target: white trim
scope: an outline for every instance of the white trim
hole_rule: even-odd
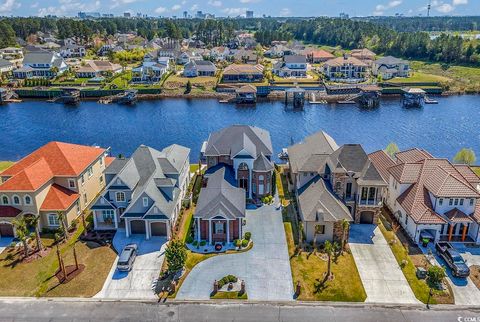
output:
[[[68,179],[69,188],[71,189],[72,188],[76,188],[76,184],[75,179]],[[70,184],[73,183],[73,186]]]
[[[115,198],[116,202],[125,202],[126,200],[125,192],[121,191],[119,191],[115,193]],[[120,195],[123,195],[123,200],[119,200],[118,196]]]
[[[11,202],[12,200],[12,205],[21,205],[21,202],[22,198],[16,194],[15,193],[12,197]],[[15,202],[15,199],[18,198],[18,203]]]
[[[32,205],[32,198],[31,196],[27,194],[27,195],[24,196],[24,205]],[[28,196],[29,200],[30,198],[30,202],[28,202],[26,201]]]
[[[10,205],[10,197],[9,199],[8,195],[5,195],[5,194],[1,196],[1,201],[2,205]],[[4,198],[7,198],[7,203],[4,202]]]

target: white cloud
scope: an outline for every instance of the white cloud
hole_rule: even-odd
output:
[[[154,13],[161,14],[162,14],[168,11],[168,9],[164,7],[159,7],[154,10],[156,12]]]
[[[37,2],[35,2],[31,4],[30,8],[33,8],[34,9],[38,7],[39,5],[39,3]]]
[[[240,0],[240,3],[255,3],[260,2],[260,0]]]
[[[198,4],[196,4],[192,5],[193,6],[189,9],[192,11],[194,11],[198,10],[199,7]]]
[[[15,9],[19,8],[21,5],[18,1],[14,0],[5,0],[5,2],[1,3],[0,4],[0,13],[9,13],[13,11]]]
[[[290,16],[292,12],[291,11],[289,8],[282,8],[280,11],[279,15],[283,17],[288,16]]]
[[[221,7],[222,6],[222,2],[219,0],[209,0],[208,3],[211,6],[217,7]]]
[[[181,9],[181,5],[180,5],[176,4],[178,5],[173,5],[171,9],[173,11],[177,11]]]
[[[112,5],[110,7],[111,9],[116,8],[123,5],[128,4],[134,3],[138,1],[139,0],[112,0]]]
[[[453,6],[462,5],[466,5],[468,4],[468,0],[453,0],[452,6],[453,4]]]
[[[455,10],[455,8],[454,6],[447,3],[444,3],[436,7],[436,10],[439,12],[443,13],[447,13],[451,12]]]
[[[222,12],[229,16],[237,16],[243,14],[245,14],[245,11],[248,9],[246,8],[226,8],[222,10]]]
[[[401,0],[393,0],[386,4],[378,4],[375,8],[374,15],[383,15],[385,11],[393,8],[397,7],[402,4],[403,1]]]
[[[38,9],[37,14],[39,16],[53,15],[60,16],[72,15],[76,15],[78,11],[87,11],[85,10],[94,11],[100,9],[100,1],[98,0],[89,3],[81,2],[81,0],[58,0],[58,5],[54,6],[42,7]]]

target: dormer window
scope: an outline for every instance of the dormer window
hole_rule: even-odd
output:
[[[474,204],[474,199],[472,199],[474,198],[470,199],[470,206],[473,206]]]
[[[459,199],[457,197],[454,202],[454,204],[456,207],[459,203]]]
[[[27,194],[24,198],[25,205],[31,205],[31,197],[28,195]]]
[[[119,202],[125,202],[125,193],[123,192],[117,192],[116,195],[116,201]]]
[[[453,204],[453,199],[449,199],[449,206],[452,206]]]
[[[68,180],[69,184],[69,188],[74,188],[76,187],[75,180],[71,179]]]
[[[16,205],[20,205],[20,199],[19,197],[15,195],[14,197],[13,195],[13,204]]]
[[[464,201],[463,197],[461,200],[460,198],[460,206],[463,206],[464,202]]]
[[[3,205],[7,205],[9,204],[9,200],[8,196],[2,196],[2,203]]]
[[[148,207],[148,198],[147,197],[143,197],[143,205],[144,207]]]
[[[439,206],[442,206],[443,204],[443,198],[440,198],[439,201]]]

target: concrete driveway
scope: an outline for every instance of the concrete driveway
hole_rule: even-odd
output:
[[[375,225],[357,224],[352,224],[350,230],[349,244],[367,295],[366,302],[383,303],[398,303],[405,304],[420,303],[416,298],[412,291],[391,250],[379,228]]]
[[[126,238],[124,229],[119,229],[115,235],[113,242],[115,248],[119,254],[128,243],[136,243],[138,246],[138,253],[131,272],[121,272],[116,269],[118,258],[115,261],[101,291],[94,296],[97,298],[120,299],[155,299],[159,298],[154,294],[152,287],[152,282],[158,278],[164,259],[164,253],[167,239],[163,237],[153,237],[147,241],[144,235],[132,235],[128,238]]]
[[[12,243],[14,238],[12,237],[1,237],[0,240],[0,254]]]
[[[454,277],[451,270],[443,259],[437,255],[433,245],[429,244],[428,248],[421,247],[422,250],[432,264],[434,264],[446,267],[447,277],[453,292],[456,305],[480,305],[480,291],[469,277],[467,278],[462,278]],[[460,244],[452,244],[460,253],[469,266],[474,265],[480,265],[480,249],[468,248]],[[430,253],[428,250],[429,247]]]
[[[240,254],[220,255],[210,258],[200,263],[192,270],[183,283],[176,298],[192,300],[197,299],[209,299],[214,280],[218,280],[227,275],[232,274],[245,281],[248,298],[254,300],[262,300],[285,301],[293,299],[293,284],[286,241],[281,212],[277,210],[272,206],[264,206],[255,210],[247,210],[244,232],[251,231],[254,245],[251,250]]]

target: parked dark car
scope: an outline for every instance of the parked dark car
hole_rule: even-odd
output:
[[[466,263],[458,251],[454,248],[453,248],[451,244],[447,242],[440,242],[435,245],[435,247],[438,255],[442,257],[452,271],[452,274],[457,277],[468,277],[470,273],[470,270]]]
[[[131,270],[136,257],[137,253],[138,246],[135,244],[129,244],[125,246],[120,255],[119,259],[117,263],[117,269],[120,271],[129,271]]]

